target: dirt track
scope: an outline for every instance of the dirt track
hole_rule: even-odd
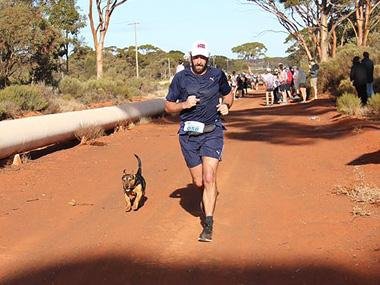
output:
[[[227,121],[225,152],[218,174],[219,197],[216,208],[214,242],[201,244],[196,238],[201,230],[199,215],[199,193],[189,185],[190,177],[181,156],[177,140],[177,117],[168,117],[102,138],[93,146],[66,145],[33,152],[31,161],[19,169],[3,168],[0,173],[0,284],[260,284],[380,284],[380,208],[371,208],[372,216],[353,218],[351,212],[353,204],[347,197],[331,194],[335,186],[356,183],[359,178],[380,187],[379,123],[345,119],[337,114],[331,101],[324,99],[309,103],[268,108],[261,106],[262,98],[257,96],[237,100]],[[138,153],[143,161],[143,172],[147,181],[147,201],[138,212],[125,213],[120,178],[123,169],[131,170],[137,168],[133,153]]]

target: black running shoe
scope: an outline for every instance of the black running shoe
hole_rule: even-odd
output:
[[[205,242],[211,242],[212,240],[212,231],[213,229],[211,225],[208,225],[206,224],[203,229],[203,230],[200,235],[198,239],[198,241]]]

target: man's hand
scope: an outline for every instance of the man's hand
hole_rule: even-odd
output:
[[[229,109],[227,104],[222,102],[222,98],[219,98],[219,104],[215,107],[217,107],[217,111],[221,113],[222,116],[223,114],[223,116],[228,114],[229,113]]]
[[[200,100],[201,99],[197,99],[196,96],[192,95],[190,96],[188,96],[187,100],[184,102],[182,104],[183,109],[188,109],[194,107]]]

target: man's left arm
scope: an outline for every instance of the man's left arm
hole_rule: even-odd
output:
[[[227,115],[229,112],[229,110],[232,106],[234,98],[233,92],[230,86],[224,73],[223,71],[222,74],[220,81],[220,91],[223,96],[220,100],[218,105],[217,106],[217,110],[223,115]]]

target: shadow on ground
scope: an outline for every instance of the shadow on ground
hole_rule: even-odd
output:
[[[183,209],[195,217],[201,217],[200,203],[202,199],[202,191],[198,189],[192,184],[188,184],[186,187],[180,188],[171,193],[169,197],[173,198],[180,199],[179,203]]]
[[[280,266],[264,264],[248,266],[230,265],[228,261],[222,264],[213,262],[200,265],[195,263],[167,264],[163,261],[142,260],[142,259],[135,260],[126,255],[107,255],[98,257],[87,257],[80,261],[70,261],[56,262],[43,267],[34,266],[34,268],[25,269],[18,269],[16,274],[12,276],[3,276],[1,283],[10,285],[23,284],[33,285],[56,284],[162,284],[168,285],[173,284],[248,284],[269,285],[273,284],[290,285],[306,284],[311,285],[315,284],[342,285],[375,285],[380,283],[380,276],[363,276],[348,270],[331,265],[316,264],[312,262],[303,261],[293,266]]]
[[[364,154],[352,161],[347,164],[349,165],[356,165],[375,164],[380,164],[380,150],[370,153]]]
[[[320,122],[320,115],[336,110],[329,99],[322,99],[320,100],[311,102],[307,104],[298,104],[282,106],[258,108],[234,111],[226,119],[225,125],[226,125],[228,130],[225,134],[226,138],[245,141],[263,141],[275,144],[295,145],[312,144],[315,139],[337,139],[355,134],[356,129],[366,130],[367,129],[374,129],[379,130],[380,126],[374,122],[363,120],[347,118],[337,118],[326,121]],[[305,123],[280,121],[282,116],[303,116]],[[270,119],[270,115],[280,119],[274,120]],[[233,127],[237,129],[235,132],[228,128]]]

